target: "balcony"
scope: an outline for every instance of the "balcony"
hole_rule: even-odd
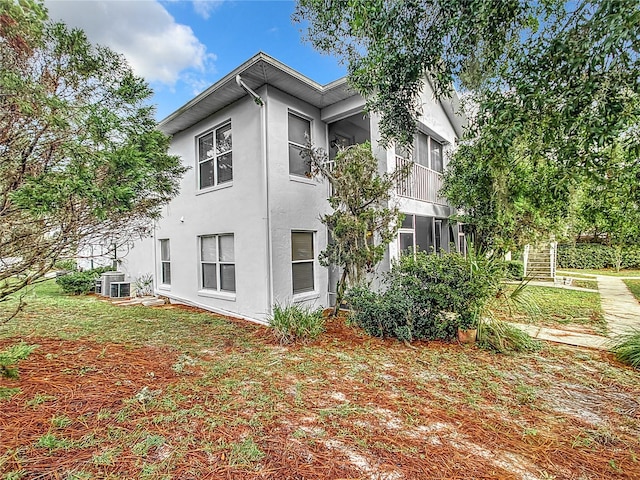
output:
[[[396,188],[396,193],[400,196],[441,205],[448,206],[447,200],[437,194],[442,186],[442,181],[441,174],[416,163],[411,162],[399,156],[396,156],[396,169],[402,168],[408,163],[413,163],[412,170],[409,176],[405,179],[399,182]]]

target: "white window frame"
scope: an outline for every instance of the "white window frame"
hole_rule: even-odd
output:
[[[312,246],[311,259],[295,260],[293,258],[293,252],[291,252],[291,256],[292,292],[295,299],[299,299],[301,297],[311,296],[317,294],[317,269],[315,261],[316,251],[316,232],[307,230],[292,230],[290,237],[290,245],[292,251],[293,237],[294,234],[307,234],[311,235]],[[294,287],[293,276],[293,265],[298,264],[303,264],[309,262],[312,266],[312,281],[313,285],[311,289],[296,292]]]
[[[171,250],[170,239],[159,239],[160,259],[160,285],[167,287],[171,286],[171,253],[170,255]],[[168,258],[164,258],[164,252],[163,245],[166,241],[168,256]],[[168,268],[169,276],[168,282],[166,281],[165,272],[165,264]]]
[[[215,188],[221,186],[231,185],[233,181],[233,129],[231,119],[222,123],[196,137],[197,188],[198,191],[203,191]],[[217,131],[230,126],[231,132],[231,148],[222,152],[217,152]],[[218,176],[219,162],[221,157],[226,155],[231,155],[231,179],[220,183]],[[208,162],[212,162],[213,166],[213,184],[204,186],[202,185],[201,170],[201,165]],[[200,140],[207,135],[212,135],[213,142],[211,151],[212,155],[201,160],[200,155]]]
[[[237,290],[237,278],[235,275],[236,270],[235,247],[235,237],[233,233],[226,233],[224,234],[213,234],[201,235],[198,237],[199,281],[200,290],[203,292],[213,292],[228,295],[235,295]],[[233,261],[222,261],[221,258],[220,251],[221,237],[232,237],[234,248],[234,256]],[[203,260],[202,255],[202,242],[204,238],[214,238],[216,247],[216,257],[215,261]],[[234,290],[226,290],[222,288],[222,265],[234,265]],[[205,287],[204,282],[204,264],[211,265],[215,265],[216,279],[216,288]]]
[[[395,150],[395,155],[407,159],[407,157],[421,166],[442,175],[445,168],[445,143],[418,129],[415,136],[413,148],[413,152],[409,154],[408,152],[403,152],[401,148],[396,145]],[[421,153],[420,151],[422,147],[418,141],[418,135],[424,135],[427,140],[426,144],[427,152],[427,165],[418,164],[417,160]],[[432,143],[435,143],[440,146],[441,156],[442,170],[437,170],[434,166],[434,161],[432,153]]]
[[[406,250],[402,249],[401,234],[409,235],[408,234],[412,235],[412,253],[415,254],[416,250],[416,244],[415,221],[415,214],[409,214],[405,213],[405,219],[410,216],[412,219],[412,226],[410,227],[401,226],[398,230],[397,238],[398,244],[398,252],[401,254],[406,254]]]
[[[288,166],[288,170],[290,177],[294,180],[305,179],[310,180],[310,170],[308,174],[302,175],[295,173],[291,173],[291,161],[290,154],[291,156],[290,147],[292,146],[303,149],[307,146],[305,144],[301,144],[291,140],[289,136],[289,120],[290,116],[294,116],[300,119],[309,123],[309,142],[313,142],[312,141],[313,120],[309,117],[301,113],[292,110],[288,110],[287,115],[287,134]]]

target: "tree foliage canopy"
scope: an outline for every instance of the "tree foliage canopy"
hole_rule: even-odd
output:
[[[362,281],[366,273],[372,270],[383,258],[387,244],[395,238],[401,221],[401,215],[397,207],[390,205],[391,193],[398,178],[405,173],[399,170],[391,174],[385,173],[381,175],[378,170],[378,161],[372,152],[370,142],[351,146],[339,151],[330,167],[327,161],[327,155],[323,150],[309,146],[303,153],[311,163],[313,175],[326,179],[331,185],[332,193],[328,201],[334,212],[321,216],[321,221],[327,226],[332,240],[319,255],[319,260],[322,266],[337,266],[342,268],[342,277],[338,285],[338,296],[336,304],[336,312],[339,307],[347,284],[352,286]]]
[[[169,139],[156,129],[153,108],[147,103],[152,92],[143,80],[134,75],[123,57],[106,48],[89,44],[83,32],[49,21],[41,1],[0,1],[0,300],[43,275],[59,258],[76,253],[83,245],[109,238],[113,241],[121,241],[146,232],[152,219],[159,215],[161,207],[178,193],[179,180],[184,171],[178,158],[167,154]]]
[[[515,232],[547,233],[560,219],[569,215],[574,193],[585,180],[608,189],[611,148],[621,149],[627,162],[618,165],[638,178],[640,99],[640,11],[636,0],[529,1],[520,0],[353,1],[299,0],[297,17],[309,21],[308,38],[320,50],[338,55],[348,63],[349,82],[368,99],[368,107],[382,114],[381,132],[385,138],[409,144],[420,107],[416,103],[424,79],[429,79],[440,97],[455,85],[463,90],[471,122],[466,137],[455,154],[443,193],[466,214],[466,220],[506,245]]]

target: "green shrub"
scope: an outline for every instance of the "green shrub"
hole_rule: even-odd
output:
[[[294,304],[283,307],[277,304],[269,321],[271,327],[277,340],[282,344],[287,344],[299,341],[308,341],[316,339],[325,329],[325,320],[322,309],[313,309],[309,307]]]
[[[469,254],[466,258],[460,254],[443,252],[437,255],[420,252],[414,255],[404,255],[385,279],[385,289],[380,293],[373,292],[364,287],[352,288],[346,297],[352,308],[352,321],[371,335],[381,337],[393,337],[408,341],[416,339],[433,340],[449,340],[455,337],[457,328],[470,328],[475,326],[477,320],[498,288],[500,279],[504,277],[504,264],[482,255]]]
[[[110,271],[110,267],[101,267],[96,269],[80,272],[72,272],[56,278],[56,282],[62,289],[64,293],[75,295],[87,294],[93,292],[95,288],[95,281],[103,272]]]
[[[621,253],[614,247],[599,244],[583,243],[585,244],[567,245],[558,245],[557,259],[559,268],[593,269],[616,268],[619,260],[621,268],[640,268],[640,247],[632,246],[622,248]]]
[[[524,262],[516,260],[510,261],[505,261],[505,275],[507,279],[514,280],[522,280],[524,276]]]
[[[615,344],[611,350],[615,354],[616,358],[622,362],[630,365],[640,370],[640,329],[624,335],[617,338]]]
[[[66,259],[64,260],[60,260],[55,263],[54,267],[59,270],[72,271],[76,270],[77,269],[77,265],[75,261],[71,259]]]

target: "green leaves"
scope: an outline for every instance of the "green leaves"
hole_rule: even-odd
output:
[[[185,171],[178,158],[167,154],[169,139],[156,129],[153,108],[146,104],[152,92],[144,80],[135,76],[123,57],[106,48],[93,46],[82,31],[49,21],[38,12],[45,12],[41,3],[25,1],[18,8],[16,2],[3,0],[0,4],[0,83],[3,93],[0,98],[0,248],[3,256],[21,259],[0,271],[0,281],[17,274],[25,275],[20,282],[3,283],[0,287],[0,300],[37,278],[60,256],[73,256],[81,246],[109,237],[109,242],[123,243],[147,231],[149,222],[158,215],[160,208],[178,193],[179,179]]]

